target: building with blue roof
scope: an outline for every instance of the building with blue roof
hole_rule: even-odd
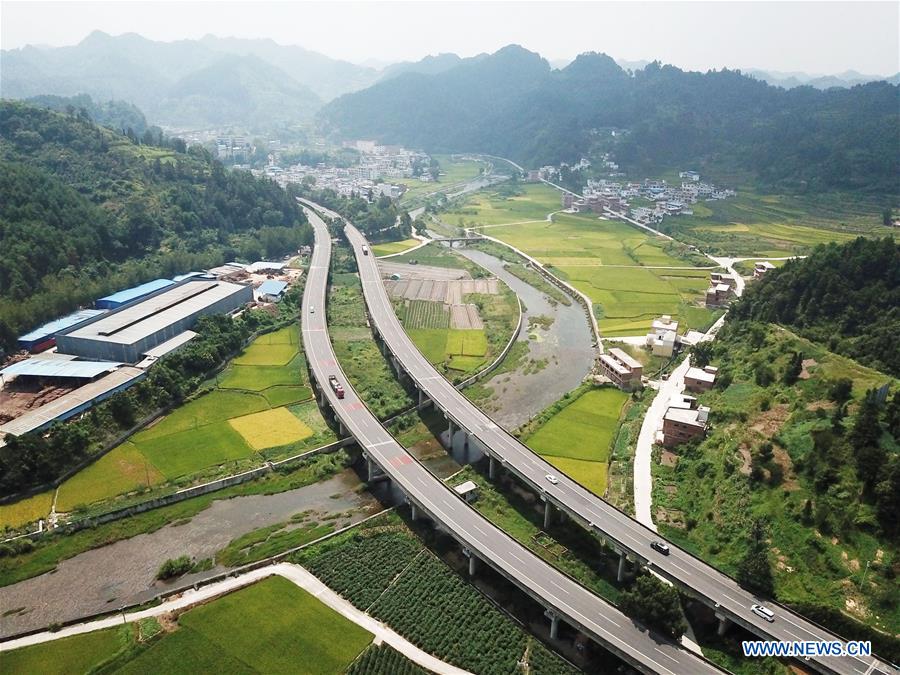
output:
[[[157,279],[132,288],[126,289],[105,297],[98,299],[95,303],[96,309],[105,309],[109,310],[116,309],[174,284],[174,282],[168,279]]]
[[[257,289],[257,298],[262,301],[267,302],[279,302],[283,297],[288,285],[287,282],[269,279],[262,283]]]
[[[33,353],[43,351],[55,345],[55,338],[56,334],[85,322],[105,312],[107,310],[95,309],[84,309],[47,323],[19,337],[17,341],[19,347]]]

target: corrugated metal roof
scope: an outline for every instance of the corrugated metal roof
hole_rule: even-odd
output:
[[[162,289],[175,283],[168,279],[157,279],[138,286],[120,291],[111,295],[101,298],[96,302],[102,302],[119,304],[123,304]]]
[[[103,313],[108,310],[88,309],[84,309],[47,323],[18,338],[19,341],[26,342],[31,342],[50,337],[70,327]]]
[[[0,426],[0,433],[18,436],[34,430],[43,428],[55,420],[68,418],[81,409],[85,409],[98,400],[102,400],[112,392],[129,386],[146,375],[145,371],[132,367],[126,366],[116,370],[102,378],[92,382],[26,413]]]
[[[260,285],[257,290],[259,295],[278,295],[284,291],[288,285],[285,281],[267,280]]]
[[[175,350],[197,336],[197,332],[187,330],[145,352],[143,355],[154,358],[159,358],[170,352]]]
[[[8,377],[22,375],[42,377],[59,377],[84,378],[91,379],[103,373],[114,370],[121,363],[111,362],[81,361],[54,359],[31,358],[16,363],[0,370],[0,376]]]
[[[185,282],[160,294],[110,314],[71,332],[68,336],[92,339],[121,344],[132,344],[174,323],[183,317],[190,315],[238,292],[244,287],[237,284],[203,280]]]

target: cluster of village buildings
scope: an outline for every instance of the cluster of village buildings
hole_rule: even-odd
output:
[[[255,174],[268,176],[283,187],[292,183],[299,183],[312,178],[317,189],[329,188],[343,196],[354,194],[377,196],[386,196],[393,199],[399,198],[405,190],[405,186],[392,183],[392,179],[408,179],[413,178],[428,183],[434,179],[427,169],[431,158],[422,152],[408,150],[399,146],[377,144],[373,141],[357,141],[344,144],[358,151],[360,159],[354,167],[336,167],[322,162],[312,167],[301,164],[284,167],[271,163],[262,170],[253,170]]]
[[[720,188],[710,183],[702,182],[697,172],[690,171],[680,173],[685,179],[679,187],[668,185],[665,180],[646,179],[642,182],[622,182],[603,179],[589,179],[581,197],[565,192],[562,198],[562,207],[578,212],[589,210],[600,213],[612,211],[618,214],[626,214],[637,222],[645,224],[661,222],[666,215],[693,215],[692,205],[702,200],[718,200],[732,197],[736,194],[734,190]],[[631,206],[631,200],[642,199],[653,204],[645,206]]]

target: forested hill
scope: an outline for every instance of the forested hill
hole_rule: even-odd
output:
[[[241,172],[227,172],[201,148],[185,150],[183,141],[156,138],[157,145],[144,144],[93,123],[84,113],[64,114],[4,100],[0,105],[0,351],[11,346],[17,336],[40,323],[125,286],[160,276],[169,276],[241,257],[248,259],[282,254],[312,240],[311,231],[294,199],[275,184]]]
[[[897,195],[900,170],[900,87],[880,81],[847,89],[820,91],[808,86],[785,90],[732,71],[688,72],[655,63],[633,73],[621,69],[608,55],[585,53],[562,70],[554,70],[538,55],[516,46],[508,46],[492,55],[465,60],[450,70],[434,74],[406,73],[335,100],[318,113],[324,126],[346,137],[370,137],[434,151],[479,151],[508,157],[532,167],[563,161],[576,161],[609,127],[628,130],[614,148],[617,160],[628,169],[695,168],[719,167],[755,173],[763,185],[796,190],[850,189]]]
[[[731,313],[736,319],[750,319],[787,325],[806,337],[828,346],[830,350],[852,357],[864,364],[895,376],[900,375],[900,245],[891,238],[876,240],[860,238],[843,245],[833,244],[817,248],[808,258],[790,262],[781,269],[770,271],[759,281],[749,286],[742,299],[732,308]]]

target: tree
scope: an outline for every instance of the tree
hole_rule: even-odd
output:
[[[674,640],[678,640],[687,629],[682,610],[678,593],[674,587],[649,574],[642,574],[636,578],[631,588],[623,592],[620,597],[620,607],[624,613],[661,632]]]
[[[760,519],[755,519],[752,525],[746,552],[738,564],[737,571],[737,579],[743,585],[761,594],[769,596],[774,595],[774,584],[768,552],[765,523]]]
[[[889,207],[885,207],[882,213],[882,219],[883,225],[890,227],[893,221],[892,218],[892,209]]]
[[[791,357],[782,378],[783,383],[788,386],[794,385],[802,372],[803,364],[802,366],[803,357],[801,352],[794,352]]]
[[[831,387],[829,395],[831,399],[840,405],[849,401],[852,394],[853,381],[849,378],[844,377],[835,381]]]
[[[694,365],[699,368],[703,368],[711,363],[712,355],[713,351],[712,342],[700,342],[693,346],[691,352],[691,360]]]

